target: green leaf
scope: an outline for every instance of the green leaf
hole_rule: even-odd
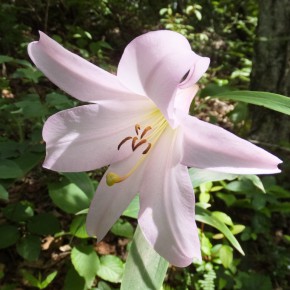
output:
[[[236,235],[242,232],[243,230],[244,232],[245,226],[243,225],[234,225],[231,230],[231,233],[232,231],[233,235]]]
[[[15,178],[21,177],[23,173],[21,169],[14,161],[10,160],[0,159],[0,179]]]
[[[192,183],[193,187],[195,188],[199,186],[204,183],[214,181],[227,180],[231,180],[235,179],[238,175],[212,171],[204,169],[192,168],[189,169],[189,173]]]
[[[196,206],[196,213],[195,217],[196,221],[207,224],[219,230],[231,243],[243,256],[245,254],[244,253],[239,243],[234,236],[227,226],[217,218],[209,211],[197,205]]]
[[[0,226],[0,249],[6,248],[16,243],[16,242],[19,238],[19,233],[17,227],[13,226],[14,225],[3,224],[1,225]]]
[[[94,250],[95,249],[91,246],[77,246],[72,249],[71,253],[71,257],[72,263],[75,269],[78,273],[79,275],[85,279],[86,285],[90,289],[94,281],[98,269],[100,265],[100,261],[98,256]]]
[[[18,68],[13,74],[13,78],[24,78],[31,81],[35,83],[38,83],[39,78],[44,75],[41,72],[33,67],[29,67],[27,68]]]
[[[204,203],[208,203],[210,199],[210,194],[207,192],[201,192],[199,195],[199,202]]]
[[[124,211],[122,215],[125,216],[129,217],[134,218],[136,219],[138,216],[139,211],[140,207],[139,202],[139,197],[140,196],[136,195],[129,205],[127,209]]]
[[[0,157],[3,158],[8,158],[15,157],[19,156],[19,152],[21,152],[26,148],[26,144],[24,143],[19,143],[14,141],[8,140],[0,140]]]
[[[53,93],[48,94],[46,97],[46,103],[51,106],[54,106],[56,109],[61,110],[62,110],[73,107],[73,102],[70,98],[65,95],[53,92]]]
[[[18,203],[12,204],[7,205],[3,210],[3,213],[6,218],[12,221],[16,222],[20,222],[25,221],[32,217],[34,214],[34,212],[32,206],[28,203],[23,201]]]
[[[233,259],[233,252],[232,248],[226,245],[222,245],[222,246],[219,253],[220,259],[222,263],[225,268],[229,268],[231,266]]]
[[[235,196],[235,195],[228,193],[224,194],[226,193],[217,193],[216,196],[217,196],[225,202],[228,207],[235,203],[237,199]]]
[[[38,259],[41,249],[41,242],[39,237],[33,235],[29,235],[25,237],[24,237],[17,242],[16,247],[18,254],[22,256],[25,259],[29,261],[34,261]]]
[[[200,184],[200,191],[203,193],[208,193],[211,189],[213,185],[211,181],[210,181],[208,182],[207,182]]]
[[[73,220],[70,226],[70,233],[76,237],[81,238],[89,238],[89,237],[86,230],[86,215],[77,215]]]
[[[236,278],[242,286],[240,289],[253,290],[261,289],[266,290],[270,290],[275,289],[272,284],[270,277],[268,276],[256,273],[247,273],[239,271],[237,276]]]
[[[231,182],[227,184],[225,188],[230,191],[236,192],[247,193],[255,192],[256,188],[250,180],[244,179],[240,179]]]
[[[95,290],[113,290],[108,284],[103,281],[100,281],[98,284],[98,288]]]
[[[124,264],[120,258],[116,256],[111,255],[107,255],[105,256],[100,257],[100,264],[98,267],[97,271],[97,275],[104,280],[114,283],[122,282],[121,281],[124,270]]]
[[[231,88],[227,86],[222,86],[215,84],[211,83],[211,84],[206,85],[206,87],[200,91],[200,97],[203,98],[210,96],[214,96],[218,94],[220,94],[231,91]]]
[[[81,189],[87,196],[90,200],[93,198],[95,191],[95,189],[91,179],[89,177],[87,173],[83,172],[79,172],[79,173],[74,172],[72,173],[62,173],[65,177]]]
[[[271,210],[269,211],[277,212],[285,214],[289,214],[290,212],[290,202],[284,202],[282,203],[270,205],[267,207]]]
[[[18,158],[14,160],[23,172],[23,176],[25,174],[38,165],[43,158],[44,157],[43,154],[39,154],[28,152],[26,152]]]
[[[33,286],[40,289],[44,289],[53,281],[57,274],[57,271],[54,271],[47,276],[42,282],[41,279],[41,275],[37,278],[29,272],[25,270],[22,270],[21,273],[26,281],[32,286]]]
[[[218,219],[225,224],[228,225],[232,226],[233,224],[232,219],[231,221],[231,217],[226,214],[222,212],[217,211],[213,211],[215,212],[212,212],[212,216],[213,216]]]
[[[138,225],[135,233],[134,238],[129,252],[121,285],[121,290],[136,289],[144,290],[148,289],[160,289],[164,280],[169,263],[163,258],[158,255],[144,237]]]
[[[8,283],[10,284],[5,284],[2,286],[1,286],[0,290],[13,290],[17,289],[17,285],[16,284],[12,284]]]
[[[13,61],[14,59],[12,57],[5,55],[0,55],[0,64]]]
[[[48,185],[49,194],[53,201],[59,208],[68,213],[72,213],[74,214],[80,212],[80,211],[88,208],[90,204],[91,198],[81,189],[73,183],[69,183],[66,180],[61,182]]]
[[[29,220],[27,224],[27,227],[30,232],[35,234],[42,235],[52,235],[60,231],[61,227],[59,222],[57,218],[52,214],[48,213],[42,213],[37,215],[36,215]]]
[[[0,184],[0,199],[2,199],[6,201],[8,201],[9,197],[9,194],[7,190]]]
[[[37,118],[45,116],[46,112],[47,114],[47,110],[46,108],[40,101],[38,96],[36,95],[28,95],[31,97],[33,96],[33,100],[28,99],[21,101],[15,103],[15,104],[17,108],[21,109],[20,113],[21,112],[26,118]]]
[[[111,232],[116,235],[119,236],[128,238],[132,238],[134,234],[134,229],[132,225],[129,222],[122,219],[118,219],[116,223],[115,223],[111,229]]]
[[[260,178],[256,175],[244,175],[240,177],[242,181],[243,180],[247,180],[251,181],[254,186],[264,193],[266,193],[264,186]]]
[[[29,272],[25,270],[22,270],[21,273],[23,277],[30,285],[40,289],[40,281],[34,276]]]
[[[269,109],[277,111],[285,114],[290,115],[290,98],[282,95],[267,92],[251,91],[228,91],[216,94],[213,94],[212,97],[216,97],[220,99],[225,99],[244,102],[265,107]]]
[[[56,276],[58,272],[56,271],[54,271],[48,275],[40,284],[40,289],[44,289],[53,281]]]
[[[201,249],[204,254],[208,256],[212,255],[211,254],[212,245],[208,237],[203,233],[201,233]]]
[[[80,290],[87,290],[86,284],[84,278],[80,276],[77,272],[74,267],[71,266],[68,271],[65,278],[63,290],[75,290],[73,289]]]
[[[252,203],[253,207],[257,210],[263,210],[261,209],[265,208],[267,200],[267,195],[261,194],[262,193],[258,193],[253,196]]]

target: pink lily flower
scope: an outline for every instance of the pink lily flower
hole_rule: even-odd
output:
[[[282,162],[277,157],[221,128],[188,115],[189,107],[198,89],[196,83],[208,68],[209,59],[198,55],[192,51],[189,42],[181,34],[166,30],[147,33],[136,38],[127,46],[120,61],[116,75],[111,74],[70,52],[40,31],[40,41],[29,43],[28,52],[33,62],[54,84],[75,98],[89,104],[62,111],[48,118],[42,130],[47,149],[44,167],[55,171],[70,172],[87,171],[110,165],[99,185],[91,204],[87,219],[87,232],[101,240],[126,208],[136,194],[140,193],[140,209],[138,221],[144,235],[158,253],[174,265],[182,267],[192,264],[193,258],[201,259],[200,246],[195,220],[194,195],[187,167],[194,167],[239,174],[264,174],[281,172],[276,166]]]

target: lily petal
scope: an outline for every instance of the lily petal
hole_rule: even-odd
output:
[[[182,163],[187,166],[201,168],[216,171],[239,174],[263,174],[276,173],[280,172],[277,165],[282,162],[279,158],[247,141],[240,138],[220,127],[201,121],[194,117],[183,115],[182,125],[184,130],[184,154]]]
[[[117,74],[118,78],[131,90],[138,94],[144,95],[152,99],[153,101],[162,112],[167,120],[173,127],[177,126],[176,121],[173,115],[173,109],[175,93],[184,75],[189,71],[188,77],[182,84],[182,88],[190,86],[198,80],[207,69],[209,64],[209,59],[201,57],[193,52],[186,38],[176,32],[163,30],[164,31],[156,31],[147,33],[136,38],[127,46],[119,63]]]
[[[46,143],[46,148],[47,152],[45,161],[43,166],[56,171],[68,172],[93,170],[118,161],[128,156],[132,151],[130,146],[123,146],[121,151],[117,151],[118,145],[126,136],[131,136],[135,134],[134,128],[135,124],[146,118],[146,114],[152,110],[152,106],[151,102],[147,100],[142,101],[120,102],[113,102],[101,104],[91,104],[78,107],[60,112],[50,117],[46,122],[43,129],[43,137]]]
[[[136,99],[141,97],[134,94],[122,85],[116,76],[111,74],[87,61],[79,56],[68,51],[55,41],[40,31],[40,37],[39,41],[30,43],[28,47],[28,52],[30,57],[37,67],[56,85],[70,95],[82,101],[89,102],[95,102],[99,100],[113,99],[124,100]]]
[[[175,101],[174,105],[174,109],[188,115],[190,107],[192,101],[196,94],[199,88],[198,85],[194,85],[186,88],[179,88],[176,93]]]
[[[103,177],[98,187],[90,206],[86,224],[87,231],[89,235],[95,235],[100,242],[123,212],[128,206],[133,197],[138,193],[143,173],[144,168],[143,164],[126,179],[120,183],[116,183],[112,186],[108,186],[106,182],[106,175],[111,172],[121,175],[126,175],[131,170],[141,157],[145,146],[141,146],[135,153],[125,160],[111,165]]]
[[[164,133],[149,156],[140,191],[140,209],[138,221],[144,235],[158,253],[175,266],[184,267],[192,263],[193,258],[201,259],[200,246],[195,220],[194,201],[194,195],[187,168],[179,163],[181,156],[181,146],[180,139],[172,129],[168,128]]]

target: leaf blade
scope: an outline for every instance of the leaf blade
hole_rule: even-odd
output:
[[[125,267],[123,278],[121,285],[121,290],[134,289],[138,290],[155,289],[160,289],[164,280],[169,263],[165,259],[158,255],[144,237],[139,227],[137,227]]]
[[[262,106],[266,108],[280,112],[285,114],[290,115],[290,98],[285,96],[273,93],[256,91],[228,91],[212,95],[212,97],[216,97],[220,99],[228,99],[236,101],[239,101],[251,104]]]

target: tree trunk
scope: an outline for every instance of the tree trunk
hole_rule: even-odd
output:
[[[290,0],[259,0],[259,18],[257,30],[257,39],[255,47],[251,80],[251,89],[256,90],[272,92],[290,96]],[[252,110],[253,123],[251,135],[252,139],[271,144],[277,144],[290,143],[290,120],[289,116],[278,113],[259,107],[254,107]]]

